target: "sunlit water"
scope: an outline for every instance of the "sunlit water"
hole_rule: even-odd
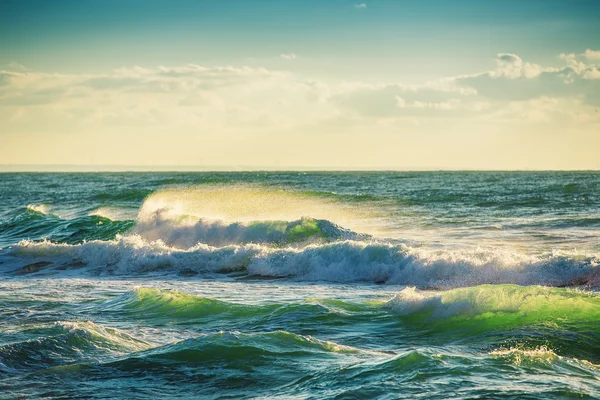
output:
[[[600,386],[600,174],[591,172],[555,173],[430,173],[110,173],[88,174],[0,174],[0,398],[98,398],[365,398],[597,398]]]

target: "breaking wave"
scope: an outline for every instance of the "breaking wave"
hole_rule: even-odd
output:
[[[10,246],[0,250],[0,269],[6,273],[20,275],[41,274],[115,276],[131,276],[152,274],[208,277],[234,273],[236,277],[279,278],[307,281],[383,283],[442,289],[490,284],[504,284],[597,287],[600,283],[600,259],[597,254],[556,251],[532,255],[501,248],[444,247],[434,248],[419,247],[402,240],[382,239],[359,230],[361,222],[375,216],[376,212],[356,201],[347,207],[330,199],[312,196],[305,193],[257,187],[211,185],[195,189],[175,189],[159,191],[146,198],[135,220],[115,220],[105,217],[116,212],[108,207],[97,208],[85,216],[67,220],[29,208],[0,225]],[[15,244],[9,241],[24,237],[30,237]]]
[[[179,219],[175,221],[171,218],[164,216],[162,211],[157,211],[153,216],[138,222],[135,231],[147,241],[155,241],[160,240],[167,245],[185,249],[190,248],[200,243],[216,246],[243,243],[268,243],[276,245],[280,245],[303,242],[327,241],[356,238],[360,236],[327,220],[318,220],[311,218],[302,218],[293,222],[279,221],[255,221],[246,223],[238,222],[229,223],[222,221],[212,221],[200,219],[188,218]]]
[[[597,321],[600,317],[600,296],[578,290],[537,286],[497,285],[483,285],[475,287],[460,288],[439,292],[420,292],[413,287],[406,288],[383,305],[398,315],[417,318],[428,323],[449,319],[459,319],[465,321],[474,321],[489,328],[491,323],[499,328],[505,325],[518,325],[530,323],[560,321],[567,323],[579,321]]]
[[[575,285],[597,286],[600,282],[600,259],[592,255],[581,255],[555,252],[541,256],[529,256],[510,251],[482,249],[444,250],[434,251],[377,241],[357,241],[347,240],[330,243],[310,244],[303,247],[275,247],[257,244],[230,245],[219,247],[200,244],[185,250],[169,246],[160,241],[147,242],[138,235],[120,237],[113,241],[92,241],[77,245],[25,241],[2,251],[4,262],[0,268],[9,273],[67,273],[75,269],[94,275],[135,275],[152,273],[209,276],[234,272],[251,277],[284,278],[307,281],[386,283],[431,288],[448,288],[490,284],[507,284],[560,286]],[[42,268],[27,268],[39,262],[45,263]]]

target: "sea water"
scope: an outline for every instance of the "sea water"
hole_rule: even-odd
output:
[[[305,399],[600,398],[600,190],[600,172],[242,172],[234,173],[0,173],[0,398],[286,398]]]

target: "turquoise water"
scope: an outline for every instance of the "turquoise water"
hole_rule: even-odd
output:
[[[590,172],[254,173],[172,173],[0,174],[0,398],[336,398],[340,399],[435,398],[599,398],[600,386],[600,173]]]

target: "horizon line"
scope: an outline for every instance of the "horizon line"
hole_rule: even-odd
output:
[[[251,166],[234,166],[228,167],[224,166],[172,165],[133,165],[111,164],[86,165],[80,164],[0,164],[0,173],[14,173],[27,172],[31,173],[74,172],[88,173],[99,172],[600,172],[600,169],[542,169],[530,168],[500,169],[461,168],[455,169],[439,167],[423,168],[405,168],[383,167],[379,168],[359,167],[311,167],[303,166],[283,167]]]

